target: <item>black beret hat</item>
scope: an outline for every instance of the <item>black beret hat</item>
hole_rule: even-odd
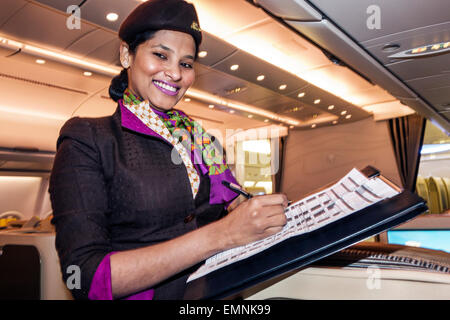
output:
[[[151,30],[171,30],[184,32],[190,34],[194,39],[197,51],[202,39],[202,36],[197,14],[194,6],[183,0],[148,0],[134,9],[122,23],[119,30],[119,38],[126,42],[132,41],[137,34]]]

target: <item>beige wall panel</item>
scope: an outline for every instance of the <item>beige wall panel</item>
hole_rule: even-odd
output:
[[[302,131],[292,131],[288,134],[285,150],[281,187],[281,191],[294,201],[324,185],[339,179],[354,167],[361,169],[368,165],[372,165],[380,170],[382,174],[398,185],[401,185],[388,130],[388,123],[384,121],[376,122],[369,118],[364,120],[346,124]]]

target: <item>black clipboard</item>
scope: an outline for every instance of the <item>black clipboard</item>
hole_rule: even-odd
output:
[[[259,253],[221,268],[192,281],[188,282],[184,297],[188,300],[207,299],[222,299],[239,296],[239,293],[295,270],[299,270],[319,260],[368,238],[405,222],[424,212],[428,209],[424,200],[417,195],[407,190],[403,190],[402,192],[391,198],[380,201],[370,206],[328,224],[319,229],[287,239]],[[380,175],[379,171],[372,167],[367,167],[360,171],[369,177]]]

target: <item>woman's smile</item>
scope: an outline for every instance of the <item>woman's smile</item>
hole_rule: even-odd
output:
[[[177,94],[179,90],[181,88],[177,86],[164,81],[156,80],[154,80],[152,81],[155,86],[165,94],[172,96],[178,95]]]

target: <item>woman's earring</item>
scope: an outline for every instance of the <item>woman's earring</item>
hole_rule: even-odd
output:
[[[121,63],[124,69],[125,67],[125,69],[129,68],[129,60],[127,59],[123,59],[121,62]]]

